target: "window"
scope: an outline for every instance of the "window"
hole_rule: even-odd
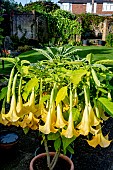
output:
[[[92,13],[92,4],[91,3],[87,3],[86,8],[86,13]],[[97,3],[94,3],[94,13],[96,13],[96,9]]]
[[[72,4],[68,3],[64,3],[61,5],[61,9],[68,11],[70,11],[71,13],[72,9]]]
[[[113,11],[113,3],[103,3],[103,11]]]

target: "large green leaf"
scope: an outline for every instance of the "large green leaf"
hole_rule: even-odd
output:
[[[24,88],[24,92],[22,96],[23,96],[24,100],[26,100],[33,87],[38,86],[38,79],[36,78],[32,78],[32,79],[28,81]]]
[[[48,55],[48,52],[42,49],[34,49],[36,48],[32,49],[35,50],[42,54],[43,55],[48,59],[52,61],[53,61],[52,57],[51,57],[49,53]]]
[[[95,62],[98,64],[111,65],[113,65],[113,60],[107,59],[105,60],[101,60]]]
[[[63,99],[64,101],[64,99],[67,95],[67,86],[65,86],[61,88],[58,92],[56,98],[56,105],[58,105]]]
[[[96,85],[100,87],[100,82],[94,69],[92,68],[91,70],[94,81]]]
[[[91,53],[87,55],[86,58],[89,63],[90,64],[91,64],[93,56],[93,54]]]
[[[6,61],[16,64],[20,59],[18,57],[12,58],[7,57],[7,58],[2,57],[1,59],[5,61]]]
[[[101,106],[109,115],[113,117],[113,102],[109,101],[109,99],[103,97],[99,97],[101,98],[98,98],[98,101]]]
[[[82,78],[87,72],[87,70],[81,69],[77,70],[76,70],[71,73],[72,74],[69,73],[70,78],[72,83],[76,86],[78,85]]]
[[[63,150],[65,154],[66,152],[66,150],[69,145],[76,139],[76,136],[74,136],[71,138],[67,138],[63,136],[62,136]]]
[[[54,133],[51,133],[47,135],[47,139],[50,140],[55,140],[60,137],[60,133],[58,132]]]
[[[54,143],[54,147],[56,151],[58,151],[61,145],[61,138],[57,138]]]

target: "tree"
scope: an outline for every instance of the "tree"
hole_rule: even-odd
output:
[[[0,26],[0,45],[2,44],[2,41],[3,37],[2,34],[3,30]],[[0,16],[0,25],[1,25],[2,20],[3,22],[3,17]]]

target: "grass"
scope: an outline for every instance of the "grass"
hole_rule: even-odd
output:
[[[75,47],[78,49],[82,49],[82,51],[78,51],[77,54],[80,58],[82,58],[86,57],[87,54],[92,53],[94,54],[94,58],[92,58],[96,61],[97,60],[101,60],[108,59],[113,60],[113,48],[109,48],[104,46],[79,46]],[[19,55],[19,57],[21,60],[25,59],[23,60],[28,60],[32,63],[38,62],[36,61],[39,60],[45,59],[44,56],[40,55],[37,51],[31,50],[32,51],[25,52]],[[12,67],[12,64],[8,62],[5,61],[5,68],[3,71],[1,61],[0,64],[0,73],[9,74]]]

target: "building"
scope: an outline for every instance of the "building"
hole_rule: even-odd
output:
[[[76,14],[87,13],[93,13],[98,15],[107,16],[111,16],[113,13],[113,0],[59,0],[59,2],[61,5],[61,9],[69,11]]]

